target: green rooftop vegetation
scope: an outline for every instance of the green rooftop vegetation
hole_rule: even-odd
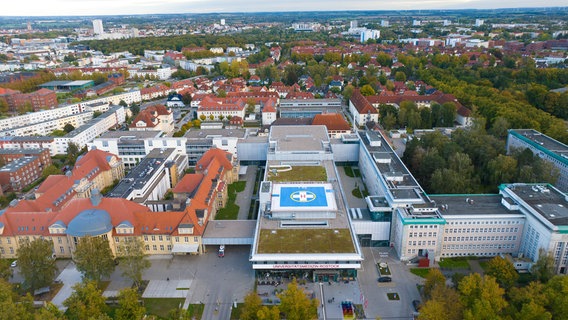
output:
[[[268,174],[268,180],[275,182],[283,182],[306,181],[327,181],[327,176],[325,168],[320,166],[292,166],[292,170],[287,171],[283,171],[284,169],[276,169],[270,168]]]
[[[289,229],[267,230],[261,230],[259,239],[258,254],[269,253],[355,253],[355,248],[352,241],[349,229]]]

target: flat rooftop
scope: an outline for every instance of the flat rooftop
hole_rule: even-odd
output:
[[[474,195],[430,195],[431,200],[435,201],[437,207],[444,216],[449,215],[489,215],[512,214],[518,214],[518,211],[509,211],[501,202],[503,196],[498,194],[490,195]]]
[[[147,131],[108,131],[102,134],[98,139],[114,139],[119,138],[124,140],[127,139],[138,139],[155,138],[160,136],[161,131],[157,130],[149,130]]]
[[[175,150],[174,148],[168,148],[166,149],[154,149],[133,169],[129,173],[111,192],[106,195],[106,197],[117,198],[127,198],[135,190],[142,190],[149,182],[158,169]]]
[[[215,138],[216,137],[225,137],[244,138],[246,133],[246,129],[208,129],[204,130],[198,129],[191,129],[186,132],[187,133],[183,136],[189,139]]]
[[[206,226],[203,237],[206,238],[253,238],[256,225],[256,220],[209,220]]]
[[[0,168],[0,172],[14,172],[29,164],[37,158],[36,156],[24,156],[24,157],[16,159],[12,161]]]
[[[508,189],[525,202],[533,209],[555,226],[568,226],[568,202],[565,194],[561,192],[549,185],[514,184],[516,185],[509,185]]]
[[[297,212],[297,214],[308,211],[336,211],[337,207],[333,189],[331,184],[311,184],[307,185],[303,184],[274,184],[272,189],[271,200],[271,209],[273,212],[286,211],[290,211]]]
[[[270,131],[269,142],[271,145],[275,142],[276,152],[312,151],[317,152],[324,152],[325,150],[323,144],[329,142],[327,130],[325,126],[272,126]]]
[[[539,146],[561,157],[564,162],[568,162],[568,146],[550,137],[535,130],[531,129],[513,129],[509,131],[512,133],[516,133],[517,136],[531,144],[535,146]]]

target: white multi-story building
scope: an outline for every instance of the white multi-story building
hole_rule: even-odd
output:
[[[85,111],[80,113],[65,116],[36,123],[28,124],[24,126],[8,129],[9,130],[0,131],[0,136],[31,136],[36,135],[45,136],[49,135],[56,130],[63,130],[66,124],[70,124],[76,128],[81,126],[93,118],[93,111]]]
[[[96,19],[92,21],[93,27],[93,33],[96,35],[102,35],[104,34],[103,23],[101,19]]]
[[[103,133],[108,131],[109,129],[114,128],[125,122],[126,115],[124,107],[120,106],[114,106],[98,117],[93,119],[64,136],[62,137],[55,137],[54,139],[56,154],[66,154],[69,143],[74,143],[80,148],[85,147],[90,142]]]
[[[554,186],[563,192],[568,192],[568,146],[535,130],[529,129],[513,129],[509,131],[507,142],[507,152],[510,153],[515,149],[523,149],[528,148],[532,153],[549,162],[557,168],[559,172],[558,179]]]

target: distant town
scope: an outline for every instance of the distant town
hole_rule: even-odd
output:
[[[1,288],[18,293],[2,302],[8,314],[55,319],[117,318],[122,319],[473,319],[480,313],[492,319],[519,318],[527,313],[523,296],[549,295],[531,304],[547,319],[562,319],[566,295],[560,296],[555,288],[566,286],[568,267],[568,24],[566,7],[529,9],[188,14],[81,17],[0,17],[0,277]]]

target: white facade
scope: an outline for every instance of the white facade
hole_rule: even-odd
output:
[[[276,119],[276,112],[262,112],[262,125],[269,125],[273,123]]]
[[[42,122],[29,124],[21,127],[8,129],[9,130],[0,131],[0,136],[31,136],[35,135],[44,136],[50,135],[55,130],[63,130],[66,124],[70,124],[76,128],[86,123],[93,118],[93,111],[86,111],[77,114],[69,115],[49,120]]]
[[[92,21],[93,27],[93,33],[96,35],[102,35],[104,34],[103,23],[101,19],[96,19]]]

